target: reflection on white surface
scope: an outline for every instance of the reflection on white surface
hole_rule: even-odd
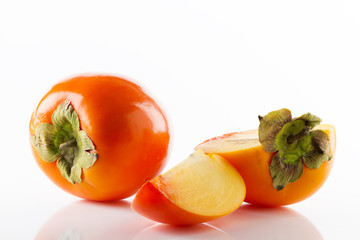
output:
[[[200,224],[192,226],[182,227],[178,227],[162,224],[157,224],[145,229],[135,236],[133,240],[162,240],[175,239],[180,240],[184,239],[189,240],[203,240],[201,239],[208,240],[233,240],[237,239],[233,237],[220,229],[213,226],[209,224]]]
[[[322,236],[315,226],[305,217],[293,210],[287,207],[266,208],[248,204],[242,206],[236,211],[229,215],[217,220],[211,222],[212,225],[221,229],[237,239],[258,240],[305,240],[323,240]]]
[[[242,206],[236,211],[229,215],[206,224],[201,224],[185,227],[176,227],[168,225],[155,223],[142,217],[131,210],[129,201],[121,201],[109,203],[99,203],[82,200],[75,202],[60,210],[57,213],[50,217],[37,233],[35,240],[46,240],[50,239],[63,240],[95,240],[99,239],[108,240],[114,239],[147,240],[188,239],[225,240],[243,239],[252,240],[275,240],[295,240],[299,239],[314,240],[319,240],[323,239],[320,233],[310,221],[300,214],[289,208],[263,208],[246,204]]]
[[[142,230],[154,224],[152,222],[147,220],[133,212],[130,208],[130,203],[126,201],[121,201],[109,203],[99,203],[82,200],[80,200],[65,207],[49,218],[39,231],[35,238],[37,240],[47,240],[51,239],[62,240],[94,240],[101,239],[105,240],[118,239],[131,239]]]

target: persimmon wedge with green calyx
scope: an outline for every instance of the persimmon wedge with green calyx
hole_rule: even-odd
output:
[[[335,154],[336,139],[334,126],[326,124],[321,124],[314,127],[310,130],[303,131],[299,131],[299,135],[293,135],[287,140],[302,139],[304,132],[317,136],[323,134],[322,137],[327,137],[328,141],[326,156],[321,156],[320,160],[317,158],[322,150],[317,152],[310,146],[306,144],[308,140],[296,143],[291,156],[298,154],[301,157],[293,165],[281,162],[281,160],[278,168],[273,168],[277,161],[279,161],[278,152],[267,152],[259,141],[259,134],[258,130],[252,130],[241,132],[232,133],[210,139],[197,146],[196,150],[200,149],[207,153],[215,153],[227,159],[238,171],[243,178],[246,186],[247,192],[245,202],[261,205],[274,206],[279,206],[291,204],[304,200],[313,194],[323,185],[327,178],[332,167]],[[295,151],[296,146],[304,145],[308,148],[303,147],[301,151]],[[291,124],[298,119],[290,119],[288,122]],[[316,146],[316,140],[310,139]],[[304,155],[306,149],[310,150]],[[300,173],[296,172],[299,167]],[[275,129],[274,125],[271,130]],[[288,184],[280,184],[284,182]]]
[[[132,208],[139,213],[148,218],[158,222],[175,225],[187,225],[210,221],[228,214],[234,211],[240,206],[244,199],[246,190],[245,189],[244,181],[235,168],[219,155],[213,154],[206,155],[203,151],[199,150],[192,154],[184,161],[173,168],[151,180],[144,184],[137,194],[132,204]]]

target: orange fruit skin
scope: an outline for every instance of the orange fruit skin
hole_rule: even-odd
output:
[[[333,126],[329,125],[323,125],[328,127],[323,130],[329,135],[330,145],[330,154],[332,154],[332,159],[329,161],[323,162],[318,169],[310,169],[304,165],[304,170],[302,176],[296,181],[286,185],[283,189],[279,191],[273,188],[269,167],[274,153],[269,153],[265,151],[261,145],[254,147],[237,151],[223,153],[219,152],[214,152],[217,154],[228,160],[237,170],[244,179],[246,190],[245,202],[258,205],[271,206],[282,206],[297,203],[309,197],[319,190],[326,180],[332,168],[334,162],[336,142],[335,130]],[[227,137],[236,133],[230,133],[222,136],[207,140],[205,142]]]
[[[182,226],[194,224],[211,221],[222,216],[204,216],[192,213],[181,208],[176,205],[171,201],[152,184],[151,181],[147,181],[138,192],[135,197],[133,201],[131,206],[133,210],[146,217],[157,222],[174,225]]]
[[[54,162],[49,163],[42,160],[35,148],[31,146],[33,154],[37,163],[43,172],[58,186],[67,192],[84,199],[99,201],[110,201],[122,199],[133,195],[148,180],[156,176],[161,170],[165,164],[168,150],[170,135],[167,120],[163,112],[153,99],[144,92],[141,87],[125,79],[113,76],[103,75],[95,75],[93,76],[80,76],[65,80],[53,86],[41,100],[32,115],[30,122],[30,137],[32,137],[37,126],[41,123],[51,123],[51,117],[58,105],[66,100],[70,101],[72,106],[78,115],[81,129],[85,131],[95,146],[98,158],[92,167],[82,170],[82,179],[80,183],[72,184],[63,177]]]

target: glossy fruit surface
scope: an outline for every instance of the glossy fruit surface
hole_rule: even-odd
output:
[[[178,165],[148,182],[139,190],[132,204],[133,209],[146,217],[159,222],[176,225],[187,225],[209,221],[226,215],[234,211],[240,206],[244,199],[246,191],[242,177],[237,172],[225,159],[215,154],[206,155],[201,151],[197,151],[191,155],[184,161]]]
[[[52,87],[48,93],[43,97],[32,115],[30,123],[30,135],[32,142],[32,149],[37,163],[47,176],[57,185],[64,190],[76,196],[90,200],[105,201],[121,199],[131,196],[148,180],[156,176],[163,167],[167,156],[170,135],[166,118],[163,112],[153,99],[149,96],[137,85],[125,79],[113,76],[99,75],[92,76],[79,76],[61,82]],[[57,160],[45,161],[46,154],[42,153],[44,143],[51,140],[51,135],[40,135],[35,139],[36,128],[39,133],[41,124],[45,126],[58,125],[60,130],[55,133],[57,141],[50,143],[56,147],[50,150],[59,156]],[[94,158],[92,164],[85,164],[81,170],[70,168],[76,165],[76,158],[80,155],[92,154]],[[69,116],[75,119],[78,115],[79,129],[67,128]],[[84,145],[76,140],[87,134],[86,144],[90,145],[81,154],[78,149]],[[63,112],[59,111],[62,118],[57,119],[55,110],[60,108],[65,105]],[[71,175],[75,170],[79,172],[77,181],[72,179]],[[59,160],[64,160],[63,172],[59,171],[60,167]],[[76,136],[73,142],[69,141],[62,144],[61,140],[69,140],[72,136]],[[59,137],[59,132],[65,133],[65,137]],[[73,112],[67,112],[70,108]]]
[[[325,182],[329,174],[334,162],[336,142],[335,129],[333,126],[326,124],[321,124],[313,129],[323,130],[329,136],[331,160],[322,163],[320,167],[316,169],[311,169],[305,166],[301,177],[294,182],[288,184],[280,191],[273,187],[269,168],[274,153],[269,153],[265,151],[259,142],[257,129],[243,132],[227,134],[216,138],[210,139],[199,145],[194,149],[200,149],[207,153],[215,153],[227,159],[238,171],[243,178],[245,183],[247,194],[246,192],[245,202],[261,205],[272,206],[279,206],[291,204],[301,201],[309,197],[317,191]]]

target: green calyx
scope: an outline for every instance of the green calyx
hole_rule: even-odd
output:
[[[81,130],[78,116],[71,105],[70,101],[66,100],[57,107],[51,118],[52,124],[46,123],[42,123],[38,125],[31,140],[32,144],[44,162],[56,162],[58,168],[63,177],[73,184],[81,182],[82,169],[86,169],[92,166],[98,158],[98,154],[95,151],[95,147],[85,131]]]
[[[270,165],[270,171],[273,182],[273,187],[280,191],[288,184],[295,181],[301,177],[304,166],[314,169],[318,168],[323,162],[331,159],[329,152],[330,145],[328,135],[324,132],[320,130],[311,130],[322,121],[321,119],[309,113],[303,115],[297,118],[292,119],[291,112],[287,108],[271,112],[263,117],[258,116],[260,121],[259,130],[259,140],[266,152],[275,153]]]

